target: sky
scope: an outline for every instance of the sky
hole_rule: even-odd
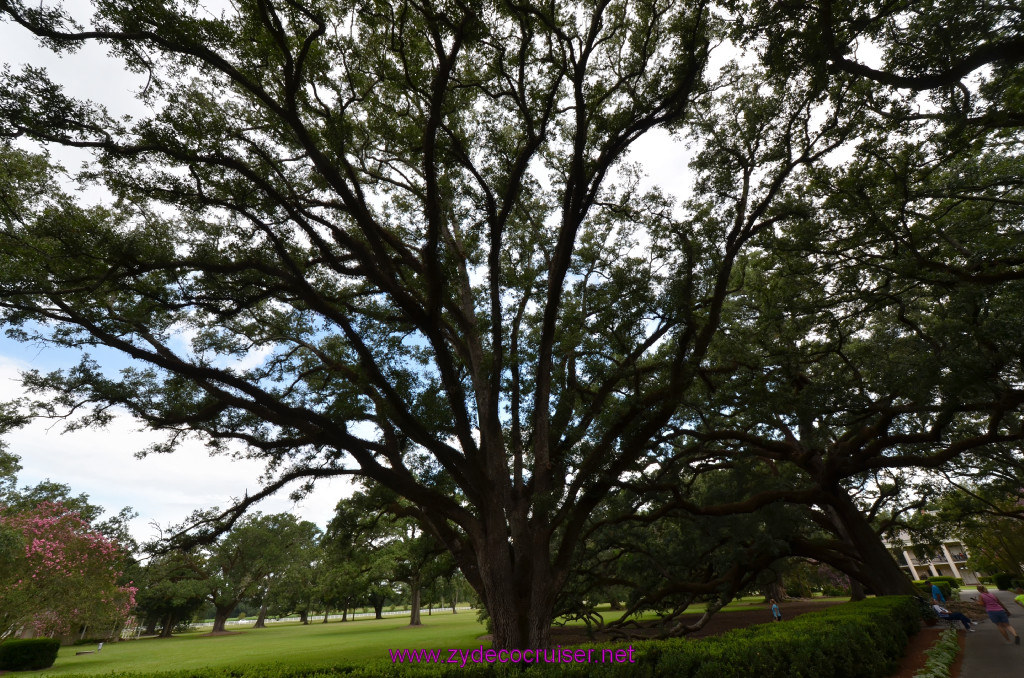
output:
[[[158,535],[152,523],[165,527],[182,522],[195,508],[227,507],[233,498],[258,490],[262,463],[208,455],[200,441],[190,441],[174,454],[136,459],[134,454],[160,439],[157,433],[146,431],[129,416],[121,414],[105,428],[63,433],[60,422],[37,421],[4,437],[9,450],[20,457],[19,485],[30,485],[46,479],[69,485],[73,493],[85,493],[112,515],[128,505],[140,515],[131,524],[132,535],[142,543]],[[24,29],[0,22],[0,61],[18,71],[22,63],[45,67],[53,79],[63,84],[67,94],[103,103],[111,114],[139,116],[149,112],[132,94],[144,87],[144,77],[128,72],[100,46],[86,46],[74,54],[58,57],[37,45]],[[0,402],[21,396],[19,373],[30,369],[49,370],[75,365],[81,357],[77,351],[19,343],[0,334]],[[685,149],[665,132],[653,132],[636,143],[631,159],[644,164],[650,182],[674,193],[686,179]],[[297,505],[288,499],[286,490],[256,506],[266,513],[286,511],[324,527],[338,500],[353,491],[345,479],[319,482],[312,494]],[[129,364],[117,351],[93,350],[90,354],[109,372]],[[53,158],[72,171],[88,156],[51,147]],[[81,0],[69,0],[71,10],[79,12],[85,3]]]

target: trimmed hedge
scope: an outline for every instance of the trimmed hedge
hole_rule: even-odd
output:
[[[582,645],[571,650],[593,650],[595,659],[604,651],[632,647],[635,663],[596,663],[532,664],[525,674],[520,673],[527,664],[395,664],[384,662],[359,666],[349,665],[315,669],[297,667],[259,666],[158,673],[161,678],[476,678],[522,675],[532,678],[555,676],[598,676],[616,678],[885,678],[898,667],[910,635],[920,630],[919,600],[909,596],[891,596],[838,605],[779,623],[766,623],[700,640],[682,638],[662,641],[641,641],[630,645]],[[137,673],[110,674],[107,678],[137,678]]]
[[[1014,586],[1014,582],[1017,578],[1016,575],[1009,573],[998,573],[992,576],[993,582],[999,590],[1011,590]]]
[[[47,668],[54,664],[60,647],[60,640],[45,638],[36,638],[34,639],[15,639],[7,640],[0,644],[0,670],[12,671],[35,670]]]
[[[928,577],[926,581],[933,582],[948,582],[951,588],[955,590],[961,589],[963,584],[963,579],[951,576],[935,576],[933,577]]]

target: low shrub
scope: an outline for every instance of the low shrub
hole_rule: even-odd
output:
[[[1012,586],[1012,582],[1016,577],[1016,575],[1009,573],[998,573],[992,576],[993,582],[999,590],[1010,590]]]
[[[828,597],[837,597],[848,596],[851,594],[849,587],[844,587],[831,585],[827,585],[822,587],[821,591],[823,596]]]
[[[0,643],[0,670],[13,671],[36,670],[47,668],[53,665],[56,659],[60,646],[59,640],[47,638],[35,638],[31,639],[11,639]]]

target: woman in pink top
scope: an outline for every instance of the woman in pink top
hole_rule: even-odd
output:
[[[996,596],[988,592],[987,587],[978,584],[977,588],[979,595],[978,599],[984,606],[990,620],[995,624],[1005,639],[1009,642],[1009,636],[1008,632],[1012,634],[1014,638],[1013,642],[1017,645],[1020,645],[1020,638],[1014,628],[1010,625],[1008,617],[1008,612]]]

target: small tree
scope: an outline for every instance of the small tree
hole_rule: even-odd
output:
[[[297,521],[293,515],[284,513],[264,516],[256,514],[243,520],[212,547],[205,566],[207,575],[208,596],[216,609],[213,629],[214,633],[224,632],[227,618],[243,599],[251,597],[268,576],[286,568],[291,551],[308,531],[306,527],[309,523]]]
[[[135,586],[117,584],[121,574],[122,553],[117,545],[92,528],[80,515],[58,503],[44,502],[31,510],[19,512],[0,512],[0,533],[5,534],[9,543],[12,534],[19,537],[23,549],[12,556],[9,551],[5,556],[13,564],[0,579],[0,619],[3,623],[0,635],[8,635],[22,626],[31,626],[38,635],[59,636],[67,633],[78,624],[111,628],[123,622],[134,605]]]
[[[141,584],[137,599],[137,612],[152,633],[159,623],[162,627],[159,637],[168,638],[177,624],[189,620],[202,605],[206,597],[206,584],[202,567],[202,559],[195,553],[173,551],[153,556],[143,571]]]
[[[272,579],[268,583],[266,595],[263,601],[268,611],[279,614],[298,613],[303,624],[308,624],[309,612],[320,597],[317,580],[320,551],[318,547],[319,529],[311,522],[303,521],[290,528],[292,532],[286,544],[287,551],[282,556]]]

